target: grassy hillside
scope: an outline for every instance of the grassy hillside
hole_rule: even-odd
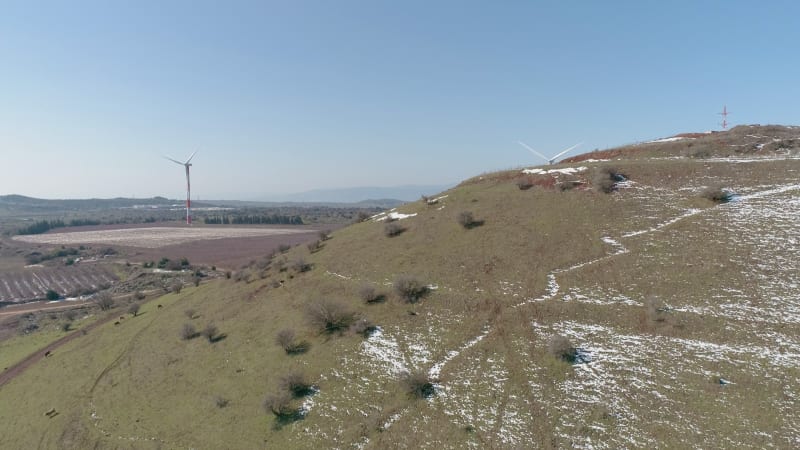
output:
[[[786,145],[733,161],[737,153],[687,157],[670,142],[618,160],[573,163],[554,167],[574,171],[524,174],[519,170],[477,176],[427,202],[420,200],[397,208],[402,218],[387,225],[383,215],[336,231],[317,248],[302,246],[255,263],[230,278],[186,289],[143,304],[140,314],[100,326],[64,346],[0,388],[0,447],[7,448],[577,448],[790,447],[800,445],[797,389],[800,385],[800,289],[796,282],[800,184],[791,129],[775,138],[762,128],[750,130],[766,143],[785,141]],[[322,305],[341,318],[365,318],[378,328],[371,333],[322,329],[311,321]],[[266,397],[288,392],[282,382],[292,372],[304,376],[313,386],[288,401],[281,419],[262,406]],[[429,287],[416,302],[408,302],[393,286],[406,275]],[[294,343],[307,342],[307,351],[288,354],[275,339],[286,328],[295,332]],[[737,195],[730,203],[716,204],[703,193],[710,187],[722,187]],[[628,178],[608,194],[599,189],[612,172]],[[184,340],[186,323],[200,332],[212,323],[218,331]],[[422,375],[416,385],[423,398],[408,393],[408,372]],[[570,341],[565,359],[553,347],[557,334]],[[378,301],[364,301],[364,286],[374,287]],[[458,221],[469,211],[473,222],[467,228]],[[387,237],[390,225],[404,230]]]

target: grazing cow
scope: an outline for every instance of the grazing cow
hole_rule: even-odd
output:
[[[162,308],[162,306],[163,305],[159,304],[158,303],[157,308]]]
[[[45,355],[43,356],[48,357],[52,356],[52,355],[51,351],[46,351]]]
[[[114,325],[119,325],[120,323],[121,322],[118,321],[114,322]]]
[[[125,319],[124,318],[124,317],[121,316],[120,319],[120,321]]]
[[[50,417],[54,416],[56,413],[56,412],[55,408],[51,408],[51,409],[45,412],[44,415]]]

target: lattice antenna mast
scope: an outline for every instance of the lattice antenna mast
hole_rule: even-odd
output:
[[[729,113],[726,106],[724,106],[723,111],[719,113],[717,113],[723,117],[723,119],[721,123],[718,124],[722,126],[723,130],[727,130],[728,124],[727,120],[727,116]]]

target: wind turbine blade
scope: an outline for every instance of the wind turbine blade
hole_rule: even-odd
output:
[[[190,162],[197,152],[196,150],[195,152],[193,152],[186,162],[185,164],[188,164]]]
[[[548,158],[533,149],[524,143],[520,141],[518,143],[525,148],[534,154],[549,162]]]
[[[164,158],[174,162],[181,165],[184,165],[184,163],[176,160],[168,156],[164,155]]]
[[[582,142],[571,147],[552,157],[551,161],[555,161],[557,159],[561,156],[567,153],[576,148],[582,144]]]

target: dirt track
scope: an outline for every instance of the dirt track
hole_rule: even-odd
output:
[[[114,313],[91,324],[86,327],[69,334],[49,344],[43,348],[25,358],[21,361],[0,373],[0,388],[8,382],[25,371],[29,367],[34,364],[59,347],[85,334],[103,324],[119,316]]]

